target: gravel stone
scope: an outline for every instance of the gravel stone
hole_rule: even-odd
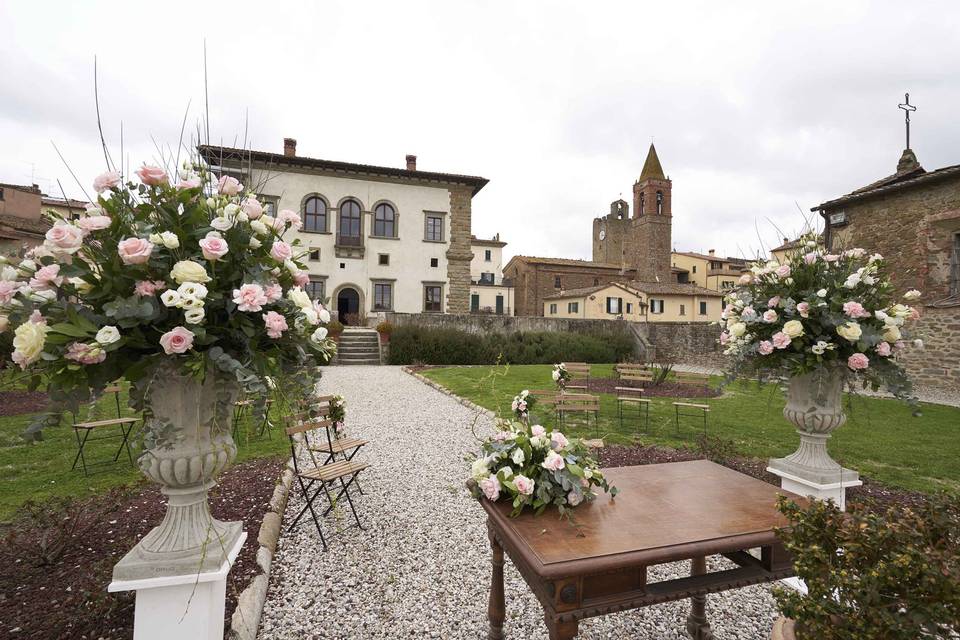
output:
[[[319,385],[323,392],[343,394],[347,402],[347,434],[371,440],[358,456],[372,464],[360,477],[365,495],[352,494],[366,532],[349,526],[353,519],[345,504],[322,523],[331,549],[324,553],[312,521],[306,516],[293,532],[281,534],[259,635],[260,640],[302,639],[433,638],[446,640],[487,638],[486,610],[490,576],[490,556],[484,513],[463,486],[470,469],[463,456],[480,448],[471,430],[482,436],[492,432],[492,418],[463,406],[459,400],[427,386],[396,367],[344,366],[327,368]],[[768,584],[707,596],[708,617],[718,640],[766,640],[777,615]],[[683,630],[689,607],[687,600],[582,621],[579,639],[679,640],[687,637]],[[508,559],[505,569],[506,638],[547,640],[542,608]],[[648,580],[653,581],[689,574],[685,561],[651,569]],[[294,482],[285,516],[285,526],[304,504]],[[710,569],[733,566],[723,558],[709,558]]]

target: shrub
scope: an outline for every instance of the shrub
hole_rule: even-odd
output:
[[[633,354],[634,348],[632,339],[625,335],[598,335],[552,332],[535,332],[506,334],[494,333],[479,335],[454,329],[409,326],[395,328],[391,338],[390,364],[406,364],[419,363],[437,365],[496,364],[502,354],[501,361],[512,364],[550,364],[563,361],[600,362],[616,362]]]
[[[342,323],[337,320],[331,320],[327,325],[328,333],[331,335],[338,335],[343,332],[344,326]]]
[[[960,497],[944,495],[932,498],[918,509],[896,504],[884,513],[867,504],[854,506],[844,514],[834,504],[813,500],[809,506],[802,507],[781,497],[778,507],[792,522],[792,529],[777,531],[786,548],[793,553],[797,575],[804,580],[809,591],[806,596],[792,590],[776,589],[775,596],[781,611],[797,623],[798,638],[824,640],[863,640],[868,639],[905,640],[954,637],[960,626]]]
[[[379,323],[378,323],[376,327],[376,331],[381,334],[386,334],[388,335],[392,333],[393,329],[393,325],[390,322],[384,321]]]

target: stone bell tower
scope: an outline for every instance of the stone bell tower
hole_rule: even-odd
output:
[[[637,270],[637,281],[671,283],[672,214],[671,203],[672,181],[665,176],[654,145],[651,144],[640,176],[633,186],[634,200],[630,248],[632,253],[628,257],[628,262]]]

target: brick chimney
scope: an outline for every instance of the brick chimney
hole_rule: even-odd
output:
[[[406,169],[409,171],[413,171],[417,170],[416,162],[417,162],[417,155],[406,154]]]
[[[290,138],[284,138],[284,155],[290,157],[296,156],[296,147],[297,143],[296,139]]]

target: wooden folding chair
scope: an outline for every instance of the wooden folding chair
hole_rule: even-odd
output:
[[[331,420],[327,420],[328,424],[325,428],[325,438],[310,443],[310,451],[327,455],[322,464],[328,464],[336,461],[339,454],[345,461],[351,461],[363,446],[369,443],[368,440],[357,438],[337,437],[335,425]],[[305,411],[295,417],[302,420],[329,419],[329,404],[333,396],[320,396],[302,404]],[[362,496],[363,491],[358,480],[357,487]]]
[[[288,526],[287,531],[291,532],[304,515],[309,512],[320,536],[324,551],[329,549],[322,531],[320,520],[314,507],[314,502],[321,493],[325,494],[328,504],[321,517],[325,517],[335,506],[342,497],[346,499],[359,529],[364,530],[349,493],[350,485],[354,483],[359,473],[368,467],[367,463],[348,460],[332,461],[327,464],[315,464],[313,468],[303,469],[298,459],[296,435],[301,434],[304,445],[312,458],[314,453],[311,449],[311,433],[331,427],[329,420],[317,419],[310,420],[285,428],[290,442],[295,475],[306,504]],[[330,486],[335,483],[339,483],[340,489],[336,496],[331,495]],[[311,490],[316,484],[320,484],[311,495]]]

